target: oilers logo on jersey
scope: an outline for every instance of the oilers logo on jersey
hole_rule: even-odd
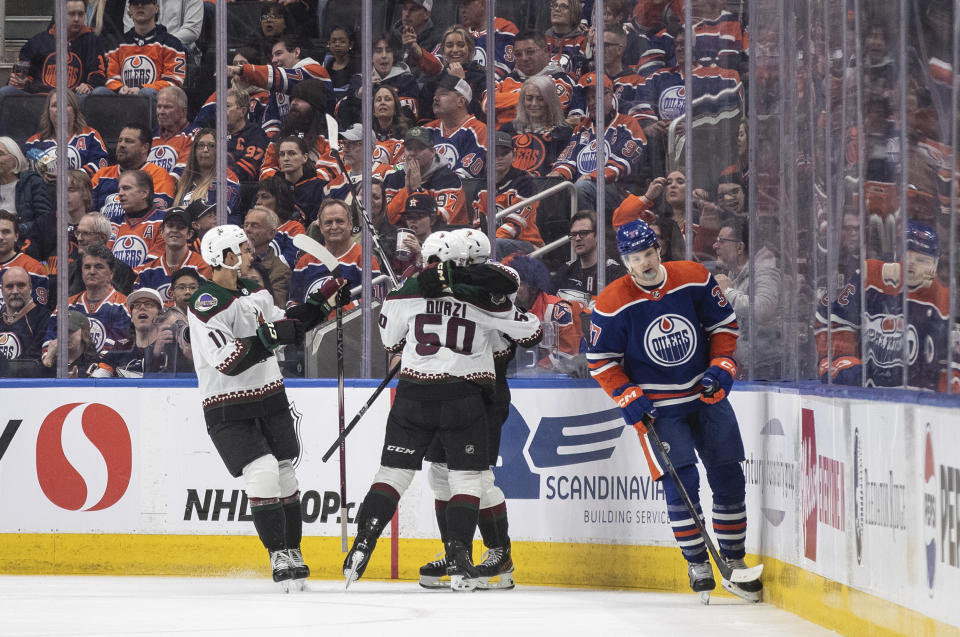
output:
[[[595,139],[581,150],[576,159],[577,169],[582,174],[587,174],[591,173],[596,169],[597,163],[597,144]],[[612,151],[609,141],[604,139],[606,157],[609,157]]]
[[[459,162],[459,153],[456,147],[449,143],[439,143],[434,146],[437,155],[444,164],[452,170],[456,170]]]
[[[36,160],[37,169],[43,172],[51,173],[56,170],[57,154],[57,150],[56,146],[51,146],[42,153]],[[83,162],[78,149],[71,145],[67,145],[68,155],[68,165],[70,169],[78,170],[83,167]]]
[[[9,360],[19,358],[23,351],[22,345],[16,335],[11,332],[0,333],[0,356]]]
[[[514,145],[514,154],[515,158],[513,165],[521,170],[529,171],[539,167],[547,153],[543,140],[538,136],[526,134],[520,134],[513,137]]]
[[[274,97],[281,121],[286,118],[290,111],[290,97],[284,93],[278,91],[272,93],[270,97]]]
[[[87,315],[90,326],[90,333],[93,344],[95,348],[98,352],[102,350],[104,346],[106,338],[106,329],[102,322],[98,319],[90,315]]]
[[[119,202],[117,193],[114,193],[107,196],[101,209],[101,213],[111,222],[117,222],[124,216],[124,210]]]
[[[681,85],[670,87],[664,90],[659,97],[658,104],[658,111],[662,120],[672,120],[685,115],[685,87]]]
[[[697,331],[689,319],[678,314],[666,314],[658,320],[651,323],[645,332],[643,342],[646,353],[653,361],[665,366],[676,366],[685,364],[693,357],[697,344]]]
[[[149,56],[138,54],[127,57],[123,62],[121,68],[121,74],[125,86],[130,87],[138,87],[155,82],[158,79],[156,66],[153,60]]]
[[[137,235],[125,235],[116,240],[112,248],[112,251],[115,257],[131,267],[135,267],[142,264],[146,261],[148,254],[148,247],[143,238]]]
[[[151,148],[147,161],[160,167],[170,173],[175,168],[178,158],[178,152],[168,145],[158,145]]]
[[[390,164],[392,159],[388,150],[380,145],[375,145],[374,149],[373,158],[373,163],[377,163]]]

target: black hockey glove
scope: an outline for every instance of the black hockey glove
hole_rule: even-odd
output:
[[[323,285],[308,296],[306,302],[292,307],[286,310],[287,319],[294,319],[300,321],[303,325],[304,331],[308,331],[324,321],[338,306],[343,307],[349,304],[351,300],[349,285],[345,279],[340,277],[326,281]]]
[[[417,277],[420,294],[426,298],[436,298],[448,291],[452,291],[455,268],[457,267],[450,261],[438,263],[435,267],[428,267],[421,272]]]
[[[295,344],[303,340],[305,332],[302,324],[299,320],[291,319],[285,319],[262,325],[257,329],[257,335],[265,347],[271,351],[282,345]]]

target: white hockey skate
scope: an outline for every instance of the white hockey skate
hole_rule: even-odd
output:
[[[701,603],[705,605],[709,604],[710,598],[710,592],[715,589],[716,583],[713,574],[712,566],[708,560],[703,562],[692,562],[688,563],[688,574],[691,589],[699,595]]]
[[[756,603],[760,601],[763,588],[762,583],[759,578],[762,569],[762,565],[748,569],[743,558],[724,558],[728,566],[735,571],[741,571],[756,572],[756,579],[745,581],[732,581],[722,578],[721,583],[724,589],[736,596],[747,601]]]
[[[513,576],[514,567],[511,556],[510,546],[491,548],[485,553],[483,561],[476,565],[480,578],[477,588],[484,590],[509,590],[515,587]]]

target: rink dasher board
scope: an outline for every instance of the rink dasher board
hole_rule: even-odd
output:
[[[767,556],[787,565],[783,582],[766,581],[771,596],[779,583],[789,599],[790,566],[886,601],[896,616],[898,608],[953,626],[960,625],[957,606],[948,602],[960,589],[957,495],[960,491],[960,412],[944,406],[863,400],[777,389],[735,391],[731,398],[741,424],[747,456],[748,552]],[[253,536],[239,482],[226,474],[206,434],[194,386],[80,384],[30,387],[18,382],[15,401],[8,402],[6,421],[22,420],[0,462],[0,532],[31,535],[96,534],[182,536]],[[552,388],[518,383],[496,473],[508,499],[512,537],[520,544],[585,544],[634,554],[632,547],[673,547],[661,490],[650,483],[636,436],[623,422],[607,397],[590,383],[571,383]],[[325,465],[318,458],[336,435],[336,395],[334,387],[288,387],[304,448],[298,467],[304,502],[306,543],[339,536],[339,468],[336,455]],[[389,398],[386,392],[347,441],[350,518],[377,469]],[[418,478],[402,500],[398,529],[403,542],[436,538],[432,493],[423,478]],[[347,416],[363,405],[371,390],[369,386],[347,388]]]

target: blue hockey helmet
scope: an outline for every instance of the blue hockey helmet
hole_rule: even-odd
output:
[[[659,247],[659,242],[656,234],[648,224],[641,220],[634,220],[619,227],[617,231],[617,243],[619,251],[622,257],[628,254],[645,250],[651,247]]]
[[[907,219],[907,249],[910,250],[935,257],[940,257],[938,236],[936,230],[932,227],[926,224],[910,219]]]

